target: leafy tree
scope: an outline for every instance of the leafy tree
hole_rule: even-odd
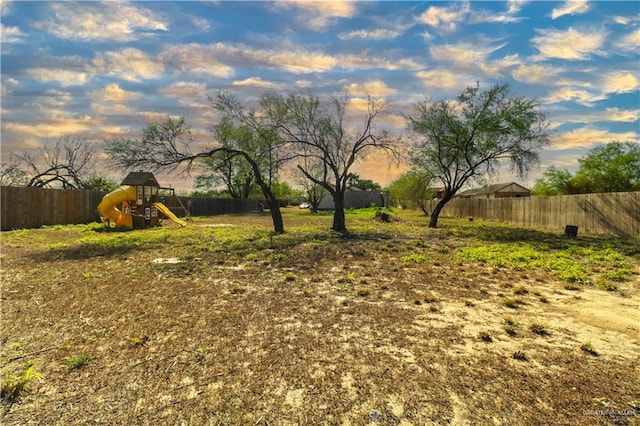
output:
[[[545,171],[541,178],[537,179],[531,192],[536,195],[545,196],[588,193],[617,192],[636,191],[640,190],[640,144],[613,142],[608,144],[595,147],[584,157],[579,160],[579,168],[574,176],[567,170],[551,167]]]
[[[369,98],[367,112],[364,117],[360,129],[349,128],[346,123],[346,117],[349,100],[346,95],[342,97],[331,97],[325,101],[311,94],[291,94],[285,97],[277,94],[270,94],[263,97],[262,104],[266,115],[283,140],[289,143],[294,155],[304,155],[315,161],[296,165],[298,169],[310,180],[324,188],[332,196],[335,206],[332,229],[343,234],[347,233],[344,208],[344,198],[352,166],[372,151],[380,149],[395,155],[395,139],[388,136],[387,131],[375,129],[375,124],[384,112],[383,103]],[[307,166],[322,163],[321,174]]]
[[[535,195],[544,196],[549,196],[576,193],[572,182],[573,176],[568,170],[562,169],[558,169],[552,166],[545,170],[541,178],[537,179],[531,192]]]
[[[115,182],[106,178],[94,175],[90,177],[88,181],[85,184],[83,188],[84,189],[99,191],[110,192],[118,188],[120,186]]]
[[[255,177],[252,169],[248,163],[241,157],[232,155],[226,152],[221,152],[209,158],[203,160],[203,168],[206,172],[196,177],[194,184],[195,189],[206,192],[222,187],[224,188],[231,198],[239,198],[244,199],[249,198],[255,187]]]
[[[511,94],[507,85],[497,85],[481,92],[478,85],[464,89],[455,100],[425,101],[414,106],[413,114],[407,117],[408,127],[416,138],[411,154],[411,160],[416,167],[442,182],[445,192],[432,213],[429,226],[436,228],[439,215],[443,208],[469,179],[479,179],[495,173],[504,161],[509,162],[513,170],[523,177],[539,160],[539,151],[549,143],[548,124],[536,101]]]
[[[293,188],[286,182],[277,181],[272,183],[272,190],[276,195],[278,199],[283,200],[294,200],[298,199],[302,196],[302,192]]]
[[[382,190],[381,186],[373,181],[368,179],[361,179],[358,174],[350,173],[347,180],[347,187],[354,187],[360,189],[364,191],[373,192],[378,192]]]
[[[613,142],[605,145],[596,146],[583,158],[579,160],[579,168],[572,180],[580,193],[622,192],[640,190],[640,143],[627,143]]]
[[[53,188],[60,187],[64,189],[81,189],[85,187],[95,164],[95,151],[94,146],[87,142],[67,137],[63,137],[53,142],[46,141],[37,155],[25,151],[20,154],[13,154],[17,160],[21,176],[25,174],[29,176],[26,186],[33,187],[49,187]]]
[[[390,199],[399,205],[404,208],[418,208],[428,215],[427,202],[431,200],[437,196],[437,191],[430,187],[433,178],[429,175],[416,170],[410,170],[399,177],[386,188],[389,194]]]

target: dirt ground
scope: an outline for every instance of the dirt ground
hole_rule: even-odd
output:
[[[3,425],[135,424],[258,425],[338,424],[343,425],[415,425],[446,424],[563,425],[640,424],[640,249],[628,258],[635,274],[615,292],[584,286],[572,291],[547,271],[494,268],[478,262],[460,262],[455,251],[471,242],[455,234],[455,224],[444,221],[439,230],[428,230],[423,222],[367,223],[367,230],[347,238],[297,234],[270,237],[268,216],[221,216],[198,221],[188,232],[170,227],[152,243],[143,238],[117,247],[101,243],[80,226],[2,233],[2,347],[0,355],[2,378],[22,373],[29,364],[43,377],[31,380],[19,399],[1,403]],[[247,228],[249,242],[237,247],[224,234]],[[309,219],[299,214],[284,217],[288,229],[307,226]],[[69,361],[83,356],[86,362],[74,368]],[[267,241],[252,252],[252,238]],[[518,302],[509,308],[503,301],[511,296]],[[592,343],[593,353],[580,348],[585,342]],[[127,238],[151,231],[120,233]],[[331,217],[316,219],[328,228]],[[278,238],[289,238],[289,243],[278,246]]]

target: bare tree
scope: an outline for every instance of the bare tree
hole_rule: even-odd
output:
[[[308,178],[300,169],[296,167],[293,173],[297,184],[302,188],[307,202],[309,203],[311,211],[316,212],[323,198],[328,193],[317,181],[322,180],[324,175],[325,168],[323,163],[316,159],[308,155],[302,154],[302,160],[301,169],[306,171],[316,178],[315,181]]]
[[[234,114],[246,114],[239,103],[232,97],[221,94],[220,105],[213,99],[214,107],[219,108],[227,118],[211,128],[219,139],[218,145],[210,149],[195,152],[191,151],[191,136],[190,129],[183,118],[176,120],[169,118],[162,122],[149,125],[144,129],[141,139],[123,139],[108,141],[106,145],[106,152],[110,155],[112,164],[129,169],[143,168],[153,170],[163,170],[176,171],[179,167],[183,167],[180,173],[188,174],[200,161],[222,153],[229,159],[241,157],[251,166],[257,183],[270,206],[270,211],[276,233],[284,233],[284,227],[278,200],[271,190],[272,169],[265,170],[262,165],[265,156],[269,156],[270,151],[276,149],[277,141],[275,133],[259,127],[256,132],[249,132],[247,126],[234,121]],[[249,136],[250,140],[244,139]]]
[[[269,115],[271,125],[277,129],[283,140],[289,143],[296,154],[306,156],[313,160],[306,164],[298,164],[298,168],[308,179],[324,188],[332,196],[335,206],[332,230],[347,234],[344,209],[344,199],[352,166],[375,150],[384,150],[395,158],[399,158],[396,148],[397,138],[390,137],[386,131],[377,129],[375,125],[384,113],[384,105],[382,101],[368,98],[367,109],[359,129],[351,129],[347,122],[347,108],[350,100],[347,95],[330,97],[324,101],[316,96],[308,94],[291,94],[285,97],[275,94],[263,96],[262,104],[265,113]],[[322,163],[321,174],[307,166]]]
[[[2,163],[1,167],[0,176],[0,185],[5,186],[26,186],[30,179],[27,173],[22,169],[21,169],[19,164],[11,163]]]
[[[36,187],[60,187],[64,189],[81,189],[91,177],[95,164],[94,158],[96,151],[90,143],[68,137],[63,137],[52,143],[45,143],[37,155],[25,151],[20,154],[14,154],[20,165],[25,168],[25,173],[31,176],[25,186]]]

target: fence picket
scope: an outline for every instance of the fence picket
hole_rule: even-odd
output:
[[[546,228],[562,231],[566,225],[577,225],[581,233],[598,234],[612,234],[622,236],[640,237],[640,192],[623,192],[620,193],[586,194],[544,197],[471,199],[455,198],[447,203],[442,212],[443,217],[464,217],[471,216],[483,219],[514,223],[522,226]],[[433,211],[438,200],[428,201],[428,211]]]

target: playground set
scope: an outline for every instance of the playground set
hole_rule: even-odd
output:
[[[187,222],[177,217],[166,205],[161,202],[161,194],[166,193],[170,199],[171,207],[185,212],[187,220],[191,220],[189,213],[176,195],[174,188],[162,188],[152,173],[146,172],[131,172],[122,182],[119,188],[104,196],[97,209],[103,222],[109,227],[113,223],[116,227],[133,228],[143,228],[160,226],[159,212],[180,226],[186,226]]]

